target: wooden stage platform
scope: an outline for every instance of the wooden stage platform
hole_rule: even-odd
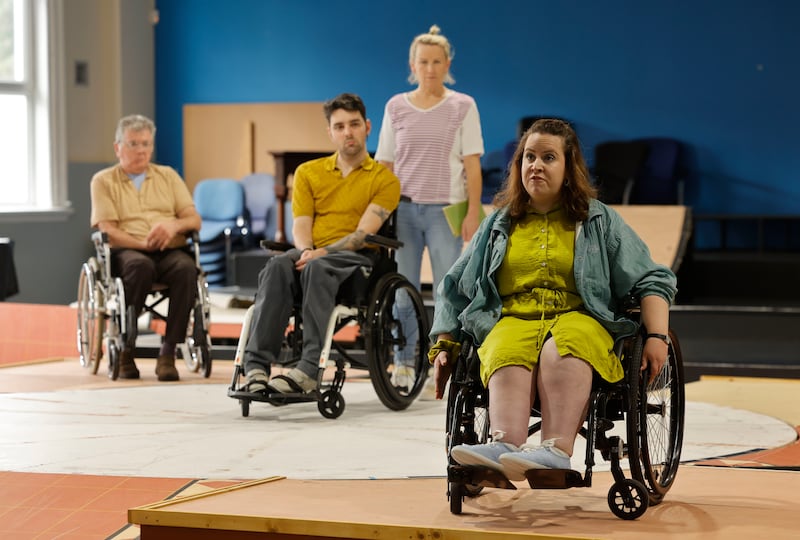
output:
[[[444,478],[381,480],[295,480],[275,477],[130,509],[129,521],[140,526],[141,540],[210,540],[214,539],[241,540],[379,539],[384,540],[491,540],[500,538],[654,540],[679,537],[683,540],[740,539],[768,538],[773,539],[800,538],[797,510],[800,506],[800,472],[682,466],[674,486],[662,504],[651,508],[637,521],[623,521],[611,514],[605,498],[612,482],[610,472],[595,473],[593,487],[564,490],[532,490],[525,485],[517,490],[486,489],[479,497],[465,501],[463,515],[451,515],[446,497]]]

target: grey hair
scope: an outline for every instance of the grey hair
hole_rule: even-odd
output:
[[[154,122],[143,115],[135,114],[121,118],[116,129],[115,140],[116,143],[122,143],[125,132],[129,129],[138,132],[138,131],[149,130],[153,138],[155,137],[156,129]]]
[[[413,63],[415,59],[417,47],[420,44],[440,46],[443,50],[447,59],[451,61],[454,56],[454,52],[447,38],[441,34],[441,29],[435,24],[430,27],[428,33],[421,34],[415,37],[411,44],[409,51],[409,63]],[[418,79],[412,70],[408,78],[409,83],[414,84],[418,84]],[[445,82],[449,84],[454,84],[455,80],[449,72],[445,76]]]

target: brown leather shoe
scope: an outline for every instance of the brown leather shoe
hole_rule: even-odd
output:
[[[155,372],[159,381],[179,381],[179,374],[175,366],[175,360],[174,356],[168,355],[158,355]]]
[[[120,354],[120,362],[119,379],[140,379],[140,373],[134,361],[133,351],[127,350],[123,350]]]

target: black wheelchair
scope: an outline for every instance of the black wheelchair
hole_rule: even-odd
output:
[[[678,470],[683,438],[685,400],[683,362],[677,336],[671,331],[668,358],[661,372],[652,383],[648,383],[649,374],[639,370],[645,338],[645,329],[641,327],[636,335],[618,342],[616,349],[626,376],[618,383],[609,383],[596,376],[590,398],[586,421],[579,434],[586,439],[585,473],[570,469],[536,469],[525,472],[528,483],[533,489],[560,489],[591,486],[595,449],[608,461],[615,481],[608,493],[608,504],[612,512],[621,519],[632,520],[644,514],[649,506],[659,504],[674,482]],[[454,367],[447,399],[448,494],[451,513],[461,514],[464,497],[476,497],[486,487],[517,489],[501,472],[483,468],[458,465],[449,454],[452,447],[461,444],[482,444],[490,441],[488,389],[484,388],[478,374],[479,362],[475,347],[465,343]],[[541,429],[540,413],[537,402],[531,412],[531,423],[528,429],[529,438]],[[626,477],[622,466],[626,458],[630,477]]]
[[[248,338],[253,306],[248,307],[235,355],[235,368],[227,395],[240,402],[242,416],[248,417],[251,401],[265,402],[275,406],[304,402],[317,402],[319,412],[326,418],[335,419],[343,413],[345,404],[341,391],[348,367],[368,370],[371,382],[380,401],[391,410],[404,410],[418,397],[424,386],[428,371],[428,319],[421,293],[398,271],[394,252],[403,245],[395,237],[395,214],[391,215],[377,235],[367,235],[366,243],[377,248],[373,266],[360,268],[342,283],[336,297],[337,304],[330,318],[320,356],[316,390],[306,393],[252,393],[241,390],[244,377],[244,349]],[[292,314],[277,363],[285,367],[294,366],[300,360],[302,349],[302,298],[294,298]],[[394,359],[396,351],[415,346],[414,359],[415,377],[411,387],[396,387],[393,383]],[[275,251],[286,251],[291,245],[262,241],[262,246]],[[401,310],[405,310],[410,321],[412,309],[414,325],[405,329],[400,316]],[[331,381],[322,380],[327,367],[336,367]]]
[[[97,253],[82,265],[79,279],[77,305],[77,346],[81,365],[96,375],[105,349],[108,359],[108,377],[113,380],[118,379],[120,368],[120,355],[123,349],[134,350],[137,333],[138,315],[133,306],[126,303],[124,287],[121,278],[112,276],[110,250],[107,235],[99,230],[90,235]],[[188,369],[193,372],[201,372],[206,379],[211,374],[211,340],[209,332],[210,318],[210,302],[205,275],[199,263],[199,243],[197,233],[192,232],[192,241],[187,248],[191,250],[198,269],[196,301],[191,313],[185,342],[178,345],[177,349],[184,360]],[[144,309],[153,319],[165,321],[165,317],[157,308],[169,298],[169,289],[165,284],[154,283]]]

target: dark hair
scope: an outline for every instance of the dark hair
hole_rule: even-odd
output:
[[[597,191],[590,181],[590,175],[583,156],[578,138],[572,127],[566,121],[555,119],[539,119],[522,135],[509,166],[507,178],[502,188],[495,197],[493,204],[497,207],[508,206],[512,218],[520,218],[528,211],[530,198],[521,181],[521,165],[526,141],[531,134],[538,133],[561,137],[563,141],[565,160],[565,175],[561,190],[561,201],[569,217],[576,221],[584,221],[588,216],[589,200],[597,197]]]
[[[364,120],[366,121],[366,109],[362,100],[358,95],[350,93],[343,93],[325,102],[323,107],[326,119],[330,124],[330,118],[333,112],[339,109],[342,109],[353,112],[359,112]]]

